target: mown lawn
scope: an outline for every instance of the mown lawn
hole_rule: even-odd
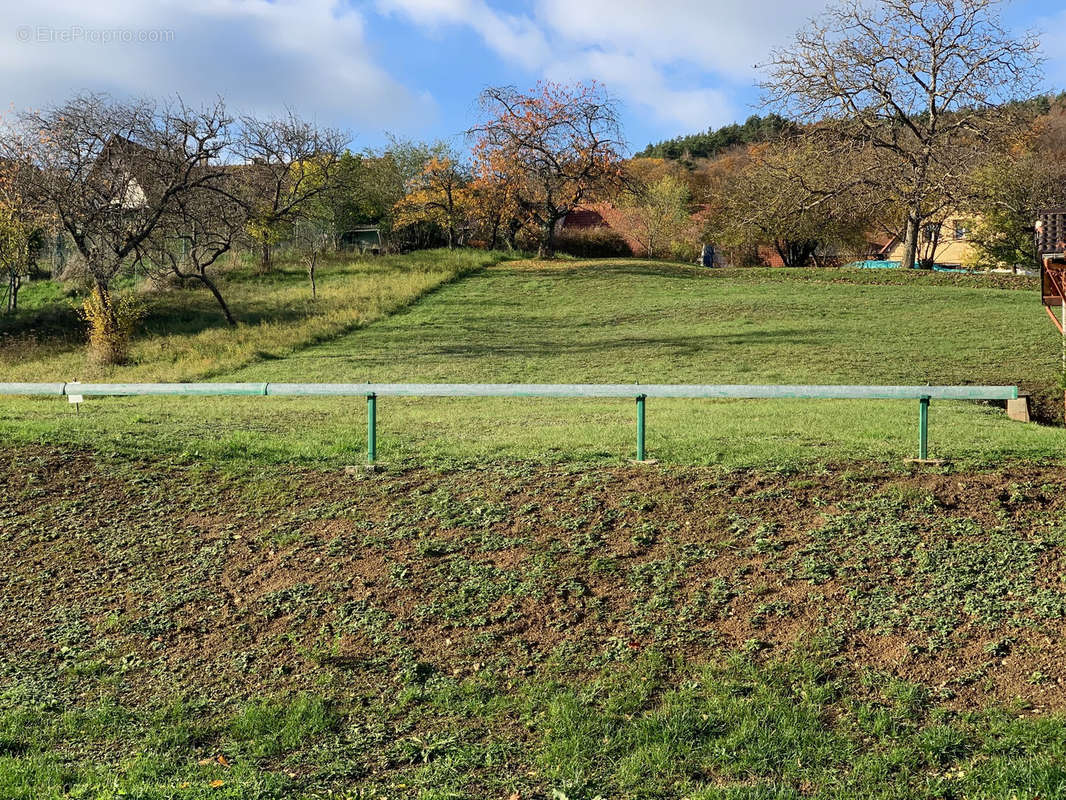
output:
[[[315,381],[841,383],[1003,383],[1033,392],[1039,414],[1052,421],[1062,413],[1058,374],[1060,341],[1040,308],[1031,279],[849,270],[707,270],[637,261],[502,262],[448,283],[414,305],[403,291],[392,302],[404,309],[370,324],[338,325],[308,317],[319,343],[274,323],[271,336],[251,344],[253,328],[241,331],[240,357],[220,356],[220,367],[188,372],[170,366],[162,353],[183,348],[183,336],[145,338],[135,364],[101,376],[115,380],[209,377],[218,380]],[[0,400],[0,432],[17,440],[67,441],[118,450],[183,452],[193,457],[356,464],[365,452],[365,411],[360,400],[172,399],[91,400],[77,417],[59,401]],[[886,402],[649,401],[649,455],[673,463],[784,467],[870,459],[896,463],[915,454],[917,404]],[[464,400],[392,399],[379,401],[381,459],[422,463],[507,458],[546,461],[615,461],[634,456],[634,409],[629,401]],[[1061,458],[1066,437],[1061,429],[1009,423],[1000,409],[975,404],[935,403],[931,415],[932,453],[968,465]],[[325,284],[322,303],[348,303],[365,270],[383,270],[389,293],[393,272],[408,276],[401,259],[338,270]],[[11,370],[10,376],[62,379],[81,373],[56,361],[40,360]],[[384,314],[386,304],[366,304],[364,298],[343,314],[368,320]],[[454,265],[440,273],[417,273],[439,282],[460,269]],[[307,292],[296,271],[287,292]],[[211,341],[226,339],[227,331],[211,331]]]
[[[1056,384],[1060,356],[1059,339],[1039,303],[1033,278],[971,276],[943,279],[935,273],[876,276],[861,270],[708,270],[642,261],[542,262],[505,262],[446,288],[431,299],[373,326],[274,361],[257,363],[229,377],[248,380],[443,381],[708,383],[1020,383],[1032,391]]]

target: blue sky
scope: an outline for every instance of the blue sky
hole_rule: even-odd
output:
[[[119,96],[181,94],[187,101],[200,102],[222,94],[233,108],[270,114],[291,108],[318,121],[351,130],[355,148],[381,146],[387,132],[418,139],[452,138],[458,145],[476,110],[476,95],[486,85],[509,84],[530,88],[539,79],[569,81],[595,79],[603,82],[621,103],[627,138],[635,151],[651,141],[744,119],[757,111],[756,66],[772,46],[786,43],[797,28],[824,6],[824,0],[576,0],[247,0],[47,0],[18,4],[8,1],[0,9],[0,36],[10,39],[0,50],[0,81],[12,109],[48,105],[80,90],[108,91]],[[1066,11],[1061,0],[1017,0],[1004,6],[1004,16],[1014,29],[1035,28],[1042,31],[1049,87],[1066,86]]]

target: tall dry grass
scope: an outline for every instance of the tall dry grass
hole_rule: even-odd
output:
[[[162,289],[141,284],[125,290],[141,292],[150,310],[143,326],[129,344],[127,363],[120,366],[94,363],[77,328],[79,321],[72,313],[66,329],[56,319],[63,319],[64,306],[79,302],[52,292],[46,305],[28,311],[23,319],[5,323],[0,351],[0,381],[181,381],[208,380],[256,362],[284,356],[376,321],[410,304],[442,284],[501,259],[503,254],[480,251],[426,251],[402,256],[337,258],[322,266],[317,299],[313,300],[302,265],[281,263],[268,275],[258,275],[240,263],[220,277],[224,294],[240,323],[235,329],[226,325],[208,292],[195,288]],[[35,317],[52,321],[45,335]]]

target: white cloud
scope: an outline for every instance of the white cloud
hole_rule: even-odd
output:
[[[507,14],[490,8],[484,0],[378,0],[377,6],[382,12],[400,14],[423,26],[466,25],[479,34],[488,46],[502,56],[529,68],[538,68],[553,58],[552,50],[542,29],[528,16]]]
[[[502,13],[484,0],[376,0],[381,11],[402,14],[421,26],[465,25],[476,31],[499,56],[554,80],[598,79],[625,100],[663,121],[691,130],[730,121],[739,113],[729,99],[728,87],[753,80],[755,63],[765,59],[771,47],[785,43],[807,18],[824,7],[824,0],[793,0],[786,5],[777,0],[658,0],[537,0],[530,15]],[[686,80],[675,76],[688,73]]]
[[[671,86],[661,71],[640,56],[591,49],[579,53],[566,60],[554,61],[543,68],[545,77],[552,81],[569,82],[591,77],[604,84],[610,91],[622,93],[625,104],[651,109],[660,120],[679,125],[686,131],[701,130],[713,121],[732,119],[735,112],[732,102],[723,90],[707,87],[679,88]]]
[[[662,0],[655,2],[643,0],[539,0],[539,16],[553,31],[577,44],[635,54],[653,63],[687,62],[732,79],[751,79],[756,62],[763,60],[772,46],[785,43],[805,21],[825,7],[825,0],[791,0],[785,4],[777,0]]]
[[[433,111],[433,102],[404,88],[376,64],[368,51],[362,16],[335,0],[169,0],[152,3],[130,0],[91,4],[80,0],[44,0],[32,6],[6,3],[0,9],[0,37],[10,37],[0,48],[0,76],[15,107],[57,102],[79,89],[106,90],[118,94],[159,96],[178,92],[188,101],[210,100],[221,94],[232,108],[270,113],[290,107],[325,124],[373,128],[406,127]]]

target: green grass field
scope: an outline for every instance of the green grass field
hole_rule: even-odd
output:
[[[842,401],[648,401],[649,453],[659,464],[635,465],[633,401],[379,399],[379,471],[345,468],[365,460],[366,403],[357,399],[162,398],[89,399],[77,413],[62,399],[0,398],[0,799],[196,800],[615,800],[780,800],[784,798],[984,798],[1036,800],[1066,796],[1066,474],[1063,427],[1012,422],[994,405],[933,402],[929,444],[946,464],[915,466],[917,403]],[[1061,415],[1060,340],[1040,308],[1031,279],[843,270],[708,271],[636,260],[532,262],[496,254],[431,252],[385,259],[338,259],[324,266],[317,303],[294,264],[265,277],[237,264],[223,279],[241,326],[227,331],[206,293],[173,289],[145,294],[152,311],[125,368],[86,366],[70,288],[31,283],[19,318],[0,322],[0,380],[134,380],[823,383],[1007,383],[1031,392],[1048,421]]]
[[[323,277],[322,312],[300,322],[290,337],[282,321],[241,327],[233,355],[223,346],[213,367],[214,340],[234,335],[222,329],[147,337],[134,348],[135,364],[87,378],[113,380],[406,381],[485,382],[896,383],[1004,383],[1033,392],[1037,409],[1048,419],[1061,413],[1058,387],[1059,339],[1038,305],[1030,279],[878,274],[854,270],[756,270],[716,272],[645,262],[505,262],[477,271],[473,257],[434,271],[424,253],[410,265],[402,260],[341,266]],[[195,457],[344,464],[361,461],[365,447],[365,413],[358,400],[177,400],[163,399],[91,400],[77,417],[61,401],[0,400],[0,432],[14,440],[65,442],[117,450],[179,452]],[[661,401],[649,403],[649,455],[666,462],[783,468],[870,459],[893,463],[916,453],[916,403],[838,401]],[[511,459],[594,461],[630,459],[634,453],[634,410],[631,402],[389,399],[379,402],[381,459],[399,462]],[[1066,439],[1061,429],[1011,424],[998,409],[973,404],[937,403],[930,416],[932,453],[966,464],[1060,459]],[[67,349],[3,366],[9,379],[65,380],[83,375],[74,365],[81,351],[68,343]],[[297,269],[277,279],[285,288],[270,304],[279,309],[305,289]],[[431,296],[406,308],[421,292],[443,283]],[[252,297],[255,284],[246,275],[241,292]],[[195,294],[202,320],[207,299]]]

